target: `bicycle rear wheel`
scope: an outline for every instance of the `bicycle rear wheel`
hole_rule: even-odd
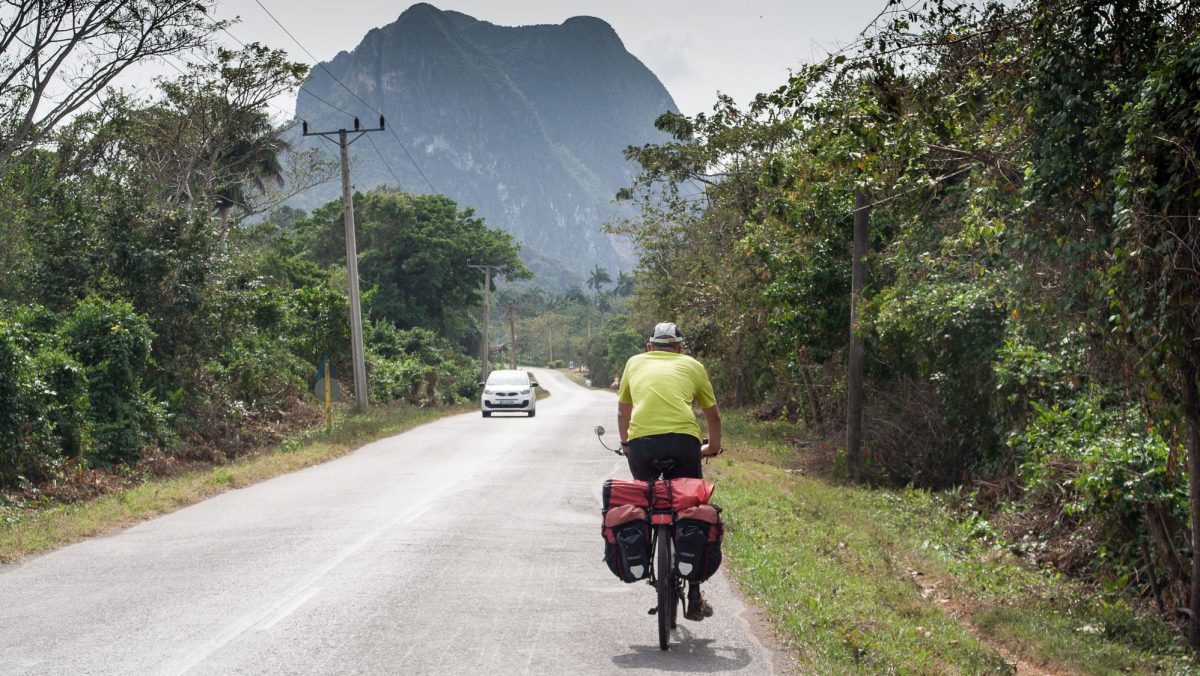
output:
[[[658,631],[660,650],[667,650],[669,646],[669,634],[671,629],[675,624],[674,620],[677,598],[672,571],[672,549],[671,526],[661,523],[657,526],[656,543],[656,578]]]

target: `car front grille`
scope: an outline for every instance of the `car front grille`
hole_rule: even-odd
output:
[[[527,407],[529,403],[529,399],[524,399],[512,404],[502,404],[492,401],[485,401],[484,404],[487,408],[502,409],[518,409]]]

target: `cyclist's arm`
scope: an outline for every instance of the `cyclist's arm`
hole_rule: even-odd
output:
[[[623,445],[628,442],[628,431],[633,407],[633,403],[618,403],[618,417],[617,415],[619,437]]]
[[[702,410],[706,420],[707,426],[708,443],[705,448],[703,455],[710,456],[718,454],[721,449],[722,426],[718,406],[715,404]]]

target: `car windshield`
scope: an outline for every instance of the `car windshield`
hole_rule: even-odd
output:
[[[529,387],[529,382],[528,378],[524,373],[514,372],[494,372],[489,377],[486,384],[491,387],[500,386],[518,386]]]

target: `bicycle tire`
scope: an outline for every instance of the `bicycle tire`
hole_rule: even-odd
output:
[[[657,613],[659,642],[660,650],[667,650],[669,646],[670,630],[674,623],[674,613],[677,597],[674,587],[671,557],[671,526],[661,523],[657,528],[656,547],[656,567]]]

